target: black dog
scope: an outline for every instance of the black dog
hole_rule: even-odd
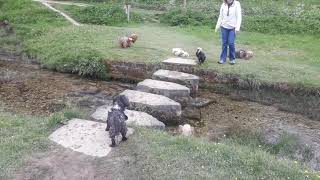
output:
[[[197,59],[198,57],[199,64],[205,63],[203,62],[206,60],[206,56],[202,49],[203,48],[198,47],[196,53]]]
[[[124,112],[125,108],[129,106],[129,101],[127,97],[123,95],[119,95],[121,96],[117,96],[113,101],[113,108],[112,106],[111,111],[108,112],[107,124],[106,131],[109,131],[109,137],[111,138],[112,144],[109,146],[114,147],[116,146],[115,137],[121,133],[122,137],[122,141],[126,141],[127,139],[126,135],[127,131],[126,123],[125,122],[128,118],[125,114]]]

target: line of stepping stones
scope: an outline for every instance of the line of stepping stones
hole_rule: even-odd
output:
[[[153,74],[152,79],[147,79],[137,84],[136,89],[134,90],[126,90],[119,94],[127,96],[131,105],[129,107],[125,112],[128,117],[127,123],[128,127],[131,127],[139,126],[151,128],[164,129],[165,125],[178,124],[181,119],[182,111],[182,107],[186,105],[191,99],[190,94],[192,92],[194,93],[198,91],[199,77],[191,74],[175,71],[164,70],[160,69]],[[100,107],[90,116],[92,121],[77,119],[73,119],[66,125],[62,127],[50,135],[49,139],[63,146],[88,155],[100,157],[106,156],[112,150],[109,146],[111,143],[107,133],[105,130],[107,116],[111,106],[104,105]],[[166,64],[185,65],[196,65],[195,61],[190,59],[172,58],[162,62]],[[134,130],[129,128],[128,135],[132,134]]]

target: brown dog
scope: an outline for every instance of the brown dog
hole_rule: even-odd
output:
[[[131,38],[132,38],[132,42],[135,43],[137,41],[138,37],[138,35],[134,33],[133,33],[128,37]]]
[[[121,37],[118,39],[119,45],[121,48],[126,48],[130,47],[133,41],[133,39],[129,37],[124,36],[126,37]]]
[[[253,57],[253,53],[252,51],[240,49],[241,50],[237,50],[236,53],[236,58],[239,59],[243,59],[248,60],[252,58]]]

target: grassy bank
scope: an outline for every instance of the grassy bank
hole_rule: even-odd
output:
[[[133,27],[114,27],[98,26],[68,27],[52,29],[45,35],[30,40],[25,42],[28,53],[37,57],[44,64],[48,67],[62,71],[68,71],[68,67],[72,68],[74,63],[78,61],[82,57],[94,56],[106,60],[114,60],[153,63],[159,63],[163,60],[171,56],[171,49],[175,47],[181,47],[191,54],[192,58],[195,58],[194,52],[197,47],[202,47],[205,51],[208,58],[207,62],[201,68],[216,70],[222,73],[227,73],[238,74],[243,78],[255,79],[259,81],[271,83],[282,82],[310,87],[320,87],[320,80],[319,50],[320,44],[314,37],[310,36],[274,35],[266,35],[255,33],[250,33],[244,32],[239,34],[237,47],[248,48],[254,51],[255,57],[250,61],[239,60],[237,65],[233,66],[227,65],[218,65],[217,63],[220,51],[219,38],[219,34],[214,32],[208,27],[187,27],[183,28],[173,27],[169,28],[164,26],[154,25],[144,25]],[[117,39],[121,35],[130,33],[131,31],[140,34],[138,42],[129,49],[122,49],[118,48]]]
[[[135,62],[158,63],[171,56],[171,49],[175,47],[181,47],[191,54],[193,59],[196,47],[203,47],[209,60],[201,68],[214,70],[226,74],[236,74],[245,79],[253,79],[259,82],[274,83],[282,82],[305,87],[320,87],[320,80],[319,49],[320,45],[317,40],[317,36],[300,34],[300,35],[279,34],[271,35],[258,33],[242,32],[237,36],[237,47],[252,49],[255,57],[250,61],[243,61],[239,60],[236,66],[220,65],[216,63],[219,57],[220,49],[219,33],[214,33],[210,26],[199,26],[169,27],[165,25],[153,24],[120,24],[117,17],[114,23],[119,26],[101,26],[87,25],[80,27],[74,27],[70,25],[57,14],[48,10],[38,3],[27,0],[8,1],[4,0],[0,7],[5,13],[0,15],[0,20],[8,19],[16,30],[18,38],[4,39],[1,44],[7,42],[16,43],[22,41],[23,51],[39,60],[45,67],[62,72],[78,73],[79,75],[101,77],[105,75],[105,68],[103,61],[108,60],[131,61]],[[139,33],[139,38],[136,44],[130,49],[122,49],[118,48],[117,40],[119,36],[125,35],[131,32]],[[71,6],[65,9],[72,13],[76,13],[75,18],[79,14],[86,18],[96,18],[97,14],[90,17],[90,13],[80,13],[77,8]],[[104,5],[97,5],[97,9],[89,9],[88,12],[92,11],[101,13],[103,8],[109,8],[110,12],[119,12],[119,7],[114,8]],[[101,18],[108,23],[108,18]],[[309,3],[308,6],[314,6],[314,3]],[[140,1],[148,4],[154,1],[147,2]],[[295,7],[294,4],[287,7]],[[191,6],[193,1],[189,1]]]
[[[67,109],[61,112],[56,113],[49,117],[28,117],[21,115],[13,115],[8,113],[0,112],[0,175],[0,179],[4,178],[12,173],[16,168],[20,166],[24,158],[26,158],[31,154],[37,152],[42,152],[48,150],[50,143],[48,139],[49,134],[61,123],[69,119],[74,118],[79,118],[85,115],[79,110],[75,109]]]
[[[238,141],[233,141],[217,143],[213,143],[203,139],[195,138],[174,137],[167,134],[167,133],[149,130],[138,130],[127,144],[123,144],[121,148],[124,154],[129,154],[132,150],[131,146],[136,147],[138,161],[136,166],[141,167],[141,173],[139,173],[139,178],[158,177],[162,179],[169,179],[173,177],[179,179],[188,177],[188,179],[266,179],[317,179],[317,176],[297,163],[289,160],[278,160],[272,155],[264,151],[262,147],[256,146],[241,145]]]

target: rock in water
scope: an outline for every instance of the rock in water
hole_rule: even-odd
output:
[[[161,95],[154,94],[143,92],[131,90],[125,90],[125,91],[120,94],[120,95],[124,95],[129,99],[129,103],[130,103],[129,109],[133,110],[142,111],[147,113],[155,117],[166,124],[176,124],[180,121],[181,113],[181,107],[180,103]]]

